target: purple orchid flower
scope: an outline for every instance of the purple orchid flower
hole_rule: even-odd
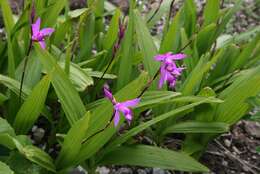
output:
[[[155,56],[155,60],[161,62],[160,72],[161,76],[159,81],[158,88],[162,88],[163,84],[167,82],[168,81],[170,87],[172,88],[175,86],[177,79],[181,74],[184,68],[176,66],[175,61],[178,60],[184,59],[187,56],[184,54],[173,54],[169,52],[169,53],[158,55]]]
[[[44,49],[46,48],[45,39],[45,37],[50,36],[54,31],[54,29],[52,28],[42,28],[44,29],[40,30],[41,19],[39,17],[36,22],[31,26],[32,28],[32,41],[37,42],[39,42],[40,46]]]
[[[114,123],[115,127],[117,126],[120,120],[120,111],[123,114],[128,123],[129,124],[130,124],[133,117],[133,115],[132,110],[128,107],[135,107],[140,101],[140,99],[138,98],[132,100],[128,100],[124,102],[117,102],[113,95],[110,91],[108,86],[106,84],[104,87],[104,91],[105,97],[111,101],[114,107]]]

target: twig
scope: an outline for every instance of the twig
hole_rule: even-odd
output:
[[[237,161],[247,170],[253,173],[253,174],[257,174],[259,173],[251,168],[253,168],[258,169],[256,170],[260,171],[260,168],[256,166],[251,164],[248,162],[241,159],[237,156],[235,155],[231,152],[224,146],[218,141],[216,140],[214,140],[215,144],[216,142],[218,146],[219,145],[224,151],[224,154],[232,160],[236,160]]]

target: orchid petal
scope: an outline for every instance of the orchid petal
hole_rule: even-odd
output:
[[[113,101],[114,98],[112,93],[110,91],[108,87],[106,86],[105,85],[103,89],[104,91],[105,97],[111,101]]]
[[[165,67],[161,67],[160,72],[161,75],[160,78],[158,86],[159,89],[161,89],[167,78],[167,74],[165,73],[167,73],[165,69],[163,68]]]
[[[133,107],[139,104],[140,100],[140,98],[137,98],[132,100],[128,100],[126,101],[121,103],[123,106],[128,107]]]
[[[116,127],[118,124],[120,120],[120,114],[118,110],[115,110],[114,119],[114,126]]]
[[[46,47],[45,41],[39,41],[39,43],[42,49],[45,49]]]
[[[55,30],[52,28],[45,28],[41,30],[40,33],[44,36],[50,36]]]
[[[171,59],[174,60],[180,60],[186,58],[186,55],[181,53],[179,54],[174,54],[168,57]]]
[[[41,20],[39,17],[36,22],[33,24],[32,25],[32,35],[38,35],[36,34],[40,32],[40,28]]]
[[[165,56],[161,55],[157,55],[153,58],[157,61],[163,61],[165,58]]]

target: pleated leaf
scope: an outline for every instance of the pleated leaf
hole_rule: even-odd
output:
[[[60,66],[56,62],[54,57],[46,51],[44,50],[37,44],[36,46],[35,44],[36,51],[40,60],[47,72],[47,73],[51,75],[51,82],[59,99],[66,116],[70,124],[72,125],[83,116],[86,112],[85,107],[78,93],[70,81],[65,73]]]
[[[74,164],[74,162],[78,156],[78,154],[79,152],[83,141],[86,136],[89,125],[90,116],[91,116],[89,112],[87,112],[83,118],[82,118],[73,125],[65,137],[65,139],[62,145],[62,148],[60,153],[57,159],[56,164],[57,168],[59,169],[63,169],[69,166]]]
[[[9,166],[2,162],[0,162],[0,174],[14,174],[14,173],[9,167]]]
[[[33,89],[31,93],[27,99],[25,101],[19,110],[17,114],[15,119],[14,126],[15,129],[17,134],[26,134],[33,125],[39,116],[41,112],[44,107],[44,104],[48,93],[50,82],[50,78],[49,76],[45,76]]]
[[[136,146],[124,147],[119,147],[107,154],[105,156],[101,162],[102,165],[129,165],[149,167],[157,167],[163,169],[178,170],[182,171],[197,172],[208,172],[209,170],[204,166],[191,157],[183,153],[165,149],[158,147],[149,146],[145,145],[138,145]]]
[[[215,122],[211,123],[207,122],[202,122],[188,121],[190,122],[179,123],[172,126],[166,128],[164,132],[164,134],[173,133],[223,133],[228,131],[229,129],[229,125],[225,123],[221,123]]]

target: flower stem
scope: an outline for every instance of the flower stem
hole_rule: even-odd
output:
[[[23,68],[23,72],[22,73],[20,86],[19,93],[19,102],[21,105],[21,97],[23,85],[25,74],[26,69],[28,61],[32,46],[32,40],[30,39],[29,47],[27,51],[24,64]]]

